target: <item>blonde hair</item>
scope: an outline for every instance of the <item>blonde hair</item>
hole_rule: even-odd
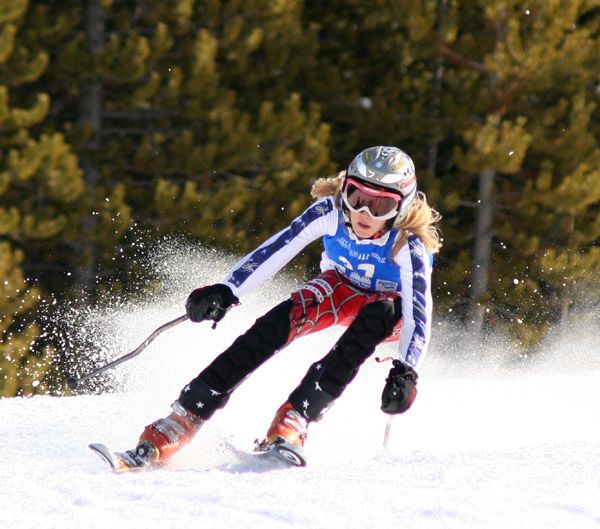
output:
[[[429,253],[437,253],[441,247],[440,233],[436,224],[441,220],[441,215],[428,204],[424,193],[418,192],[412,203],[407,215],[397,224],[392,227],[400,232],[394,245],[394,254],[407,242],[408,236],[412,233],[420,239]],[[324,178],[320,178],[312,185],[311,194],[312,198],[322,198],[328,196],[333,196],[335,206],[340,210],[342,205],[341,193],[345,171],[342,171],[335,176]]]

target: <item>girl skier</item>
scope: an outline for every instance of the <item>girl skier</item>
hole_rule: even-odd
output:
[[[182,390],[169,415],[156,421],[145,428],[135,449],[117,454],[116,471],[139,469],[162,464],[190,442],[205,421],[226,404],[231,394],[256,368],[298,337],[336,325],[348,327],[331,350],[311,366],[300,383],[277,412],[258,450],[272,450],[298,464],[304,464],[302,452],[309,423],[319,420],[352,380],[362,364],[382,341],[399,341],[399,350],[383,389],[381,410],[389,414],[404,413],[416,397],[417,369],[422,361],[429,341],[432,307],[430,284],[432,255],[439,250],[440,242],[436,225],[439,215],[427,205],[425,195],[417,190],[414,164],[408,155],[396,147],[377,146],[362,150],[338,177],[317,180],[311,192],[317,200],[288,226],[238,262],[223,282],[194,290],[187,299],[186,310],[191,321],[221,320],[229,309],[239,302],[238,297],[258,286],[282,268],[308,244],[319,238],[323,238],[321,273],[261,317]]]

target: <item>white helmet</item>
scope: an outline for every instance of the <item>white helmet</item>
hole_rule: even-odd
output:
[[[365,149],[354,158],[347,169],[344,184],[345,188],[347,178],[357,179],[368,185],[374,186],[400,195],[402,200],[393,224],[397,224],[406,216],[417,193],[416,176],[414,164],[411,158],[404,152],[396,147],[384,146],[376,146]]]

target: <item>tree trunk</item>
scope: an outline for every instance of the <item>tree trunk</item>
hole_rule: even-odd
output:
[[[566,268],[564,272],[563,287],[560,292],[560,304],[561,310],[560,325],[564,331],[570,325],[570,309],[573,295],[574,281],[569,276],[572,267],[573,257],[577,251],[577,244],[575,240],[575,235],[576,215],[574,211],[570,211],[567,215],[568,227],[568,255]]]
[[[90,139],[84,147],[85,151],[80,156],[81,165],[85,175],[86,190],[94,205],[99,179],[98,171],[91,160],[91,156],[100,146],[99,134],[102,126],[103,100],[104,98],[102,82],[95,75],[82,85],[80,103],[79,126],[85,129]],[[93,288],[98,259],[95,235],[97,223],[96,218],[90,210],[84,217],[82,224],[82,235],[78,247],[81,258],[81,264],[75,272],[75,286],[84,300],[88,300]],[[93,56],[97,56],[103,49],[105,44],[105,16],[101,0],[86,0],[84,15],[84,28],[86,40]]]
[[[487,290],[489,279],[489,271],[491,259],[492,225],[493,215],[493,190],[495,175],[495,169],[483,169],[479,175],[478,204],[474,249],[471,277],[472,281],[470,293],[468,314],[475,333],[482,334],[486,306],[484,300],[484,295]]]
[[[567,329],[570,323],[570,314],[571,298],[567,294],[563,292],[561,297],[561,301],[560,305],[561,307],[560,326],[563,330]]]
[[[435,175],[437,166],[439,147],[440,141],[439,120],[441,104],[441,95],[444,67],[443,56],[440,55],[436,62],[432,83],[431,99],[429,106],[432,120],[434,123],[434,134],[431,135],[431,139],[428,150],[427,164],[426,168],[428,174]],[[438,0],[437,7],[435,28],[438,35],[441,31],[443,20],[447,7],[447,0]]]

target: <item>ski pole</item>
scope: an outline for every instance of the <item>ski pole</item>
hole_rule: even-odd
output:
[[[159,327],[147,337],[143,343],[131,352],[110,362],[103,366],[94,370],[89,373],[78,378],[74,377],[69,377],[67,380],[68,387],[73,390],[77,388],[80,383],[124,362],[133,358],[141,353],[157,336],[163,332],[188,319],[187,313],[186,314],[168,322]]]
[[[383,443],[383,448],[386,450],[392,425],[392,421],[394,416],[390,414],[388,416],[384,432]],[[393,361],[395,357],[388,356],[383,358],[379,357],[375,357],[375,361],[378,363],[382,363],[388,361]]]
[[[386,424],[384,433],[383,444],[383,448],[386,449],[387,447],[388,442],[392,424],[392,421],[394,416],[393,415],[389,415]]]

